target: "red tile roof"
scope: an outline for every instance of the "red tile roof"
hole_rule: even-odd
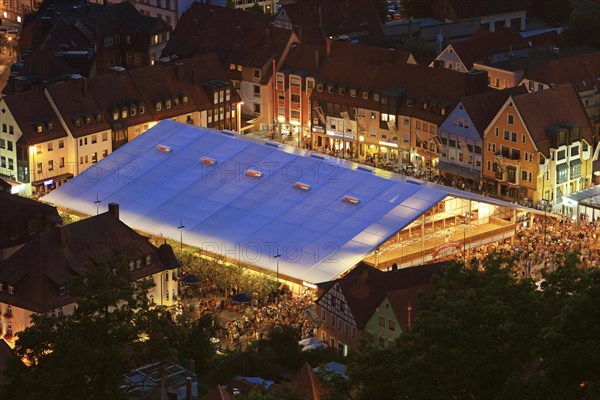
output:
[[[318,377],[317,377],[312,368],[308,363],[304,363],[302,367],[297,371],[291,382],[291,384],[298,388],[303,397],[304,400],[315,400],[324,399],[327,393],[326,389]]]
[[[40,202],[2,191],[0,191],[0,209],[2,210],[0,213],[0,223],[4,223],[15,222],[21,220],[28,220],[38,216],[46,216],[58,218],[59,215],[55,207]]]
[[[515,87],[501,90],[491,90],[478,94],[461,98],[461,102],[479,133],[483,136],[485,129],[496,115],[507,99],[512,95],[523,94],[528,92],[523,85]]]
[[[50,104],[41,90],[36,89],[19,93],[8,95],[3,98],[23,134],[18,141],[21,144],[30,146],[48,141],[66,137],[67,133],[59,122]],[[39,123],[44,125],[42,133],[37,133],[35,125]],[[52,123],[52,129],[48,129],[48,122]]]
[[[382,300],[388,292],[424,286],[431,283],[433,275],[442,275],[442,263],[419,266],[399,269],[395,271],[389,271],[382,273],[370,273],[366,268],[361,275],[349,275],[336,281],[343,294],[351,313],[353,316],[358,328],[363,328],[372,315],[376,307],[380,305]]]
[[[584,54],[568,57],[564,57],[552,60],[540,66],[525,73],[524,78],[538,82],[549,84],[554,84],[573,83],[578,92],[588,91],[595,87],[600,91],[600,51],[595,50]]]
[[[402,51],[384,49],[332,40],[330,53],[319,74],[319,80],[328,84],[343,85],[365,91],[375,91],[381,93],[385,91],[395,90],[402,97],[408,94],[414,98],[412,107],[407,107],[405,100],[399,106],[399,114],[409,115],[439,124],[446,117],[437,112],[423,110],[422,105],[426,102],[437,101],[449,105],[456,104],[461,97],[487,90],[487,81],[485,73],[475,74],[458,72],[444,68],[434,68],[406,63],[410,54]],[[343,96],[329,92],[325,89],[322,93],[314,90],[310,99],[327,101],[370,109],[379,109],[379,102],[374,101],[372,95],[365,101],[360,94],[353,98],[347,94]]]
[[[314,76],[318,75],[320,67],[324,62],[326,58],[326,50],[325,46],[302,44],[293,44],[285,58],[280,68],[281,71],[292,73],[303,73],[310,76]]]
[[[232,47],[240,39],[236,36],[239,28],[244,31],[254,31],[257,27],[263,30],[271,26],[272,17],[258,13],[250,12],[203,3],[194,2],[190,8],[182,15],[162,54],[177,55],[181,59],[214,51],[222,61],[229,53]]]
[[[46,312],[76,301],[68,293],[61,296],[58,288],[66,285],[71,277],[84,275],[91,262],[103,256],[122,255],[128,260],[142,259],[142,267],[133,271],[131,276],[135,279],[146,277],[165,269],[165,261],[161,257],[158,249],[150,243],[146,237],[141,236],[110,213],[106,212],[38,235],[6,260],[0,262],[0,281],[5,282],[5,287],[9,284],[15,285],[15,294],[11,295],[6,291],[0,293],[0,302],[36,312]],[[65,232],[65,246],[60,246],[60,228]],[[151,255],[151,265],[145,265],[146,255]]]
[[[279,14],[285,14],[304,44],[324,45],[327,38],[333,36],[347,35],[352,38],[355,34],[359,33],[370,38],[379,38],[384,36],[383,29],[373,2],[369,0],[329,0],[308,0],[282,5]]]
[[[560,124],[569,124],[574,125],[580,129],[581,138],[592,144],[592,129],[580,99],[574,87],[570,84],[557,85],[554,89],[549,89],[513,96],[514,103],[537,147],[545,156],[549,158],[549,149],[554,147],[547,133],[547,128]]]
[[[520,35],[518,30],[514,28],[507,28],[494,32],[490,32],[481,27],[472,38],[452,44],[454,51],[468,70],[472,68],[474,62],[486,62],[491,55],[509,52],[528,48],[529,46],[526,40]]]

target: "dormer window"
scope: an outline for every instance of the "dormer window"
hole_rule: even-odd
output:
[[[328,93],[333,94],[335,89],[334,85],[329,85],[328,88]]]
[[[127,108],[125,108],[121,110],[121,118],[123,118],[123,119],[127,118],[128,114],[128,112]]]
[[[6,311],[5,316],[10,317],[13,315],[12,308],[10,305],[7,305],[7,307]]]
[[[81,126],[81,119],[77,118],[74,121],[74,126],[78,128],[79,127]]]
[[[116,120],[114,121],[118,120],[119,116],[119,114],[118,110],[114,110],[112,114],[113,120]]]
[[[427,110],[429,105],[429,102],[428,101],[424,101],[422,107],[423,110]]]
[[[35,129],[37,133],[43,133],[43,125],[38,123],[38,124],[35,125]]]
[[[13,293],[14,295],[14,286],[12,284],[8,284],[8,293],[12,295]]]
[[[92,119],[91,114],[90,116],[89,114],[85,116],[85,121],[86,125],[90,125],[92,123]]]
[[[322,92],[323,90],[323,84],[319,83],[320,84],[317,84],[316,88],[318,92]]]
[[[142,259],[138,259],[137,261],[136,259],[136,264],[135,269],[137,269],[141,268],[142,264]]]
[[[350,97],[356,97],[356,89],[350,89]]]
[[[234,70],[236,69],[236,64],[234,63],[230,63],[229,65],[229,69],[233,71]]]
[[[179,98],[177,97],[176,96],[173,100],[173,106],[175,107],[179,106]]]
[[[155,106],[155,110],[157,111],[161,111],[162,109],[162,103],[160,102],[156,102]]]
[[[2,282],[0,282],[0,292],[4,292],[4,283]]]
[[[189,101],[188,96],[183,96],[182,101],[184,105],[187,105]]]
[[[369,92],[367,91],[363,91],[362,93],[362,97],[364,100],[368,100],[369,98]]]
[[[345,94],[345,89],[346,88],[340,87],[338,92],[340,93],[338,94],[344,96]]]
[[[131,106],[129,110],[130,117],[131,115],[132,117],[136,115],[137,111],[135,106]]]
[[[133,260],[132,259],[129,263],[129,270],[132,271],[135,269],[135,264]]]
[[[412,97],[408,97],[410,98],[407,98],[406,103],[407,107],[413,107],[414,99]]]
[[[138,106],[138,110],[140,115],[143,115],[145,112],[145,108],[143,104],[142,104]]]
[[[103,118],[102,114],[100,113],[96,113],[95,118],[96,116],[96,122],[102,122]]]
[[[168,99],[165,101],[165,105],[166,109],[170,109],[172,106],[172,101],[169,99]]]
[[[64,286],[60,286],[59,289],[59,296],[62,296],[66,294],[66,287]]]
[[[374,93],[373,96],[373,100],[377,102],[380,100],[379,94],[378,93]]]
[[[54,129],[54,123],[52,121],[48,121],[47,124],[47,128],[49,131]]]
[[[152,260],[152,259],[151,255],[147,255],[145,259],[145,265],[147,266],[151,264]]]

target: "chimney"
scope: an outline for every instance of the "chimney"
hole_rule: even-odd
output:
[[[55,229],[56,231],[56,235],[58,243],[61,248],[65,248],[66,244],[66,229],[64,225],[56,225]]]
[[[394,65],[395,61],[396,52],[395,49],[391,48],[389,48],[388,51],[389,56],[388,61],[388,66],[390,66],[390,67]]]
[[[115,218],[119,219],[119,204],[115,203],[109,203],[108,206],[108,210]]]
[[[82,79],[82,90],[83,96],[87,96],[88,94],[88,88],[89,90],[88,83],[88,79],[84,77]]]
[[[320,63],[320,54],[318,49],[316,49],[315,52],[315,68],[318,68]]]
[[[187,378],[186,376],[186,400],[192,400],[192,379],[189,375]]]
[[[184,78],[184,66],[182,62],[176,64],[177,72],[177,78],[180,83],[182,83]]]
[[[192,85],[194,88],[197,87],[197,72],[196,68],[193,68],[192,71]]]
[[[331,59],[330,53],[331,53],[332,38],[327,38],[326,41],[326,55],[328,59]]]
[[[554,83],[550,83],[549,86],[549,87],[551,90],[555,90],[556,88]]]
[[[270,36],[270,32],[271,33],[269,28],[266,28],[265,31],[265,45],[267,46],[269,45],[271,40]]]
[[[322,26],[322,10],[321,6],[319,6],[318,11],[318,15],[319,21],[318,19],[320,29]]]

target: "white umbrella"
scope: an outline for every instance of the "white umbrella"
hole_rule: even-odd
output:
[[[320,339],[315,337],[310,337],[299,341],[298,344],[302,346],[306,346],[316,344],[322,344],[323,342],[324,341]]]
[[[327,347],[328,346],[324,343],[316,343],[304,347],[302,350],[303,352],[305,351],[309,351]]]

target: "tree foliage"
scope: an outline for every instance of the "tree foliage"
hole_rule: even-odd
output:
[[[578,270],[576,255],[566,255],[563,266],[554,273],[545,275],[546,281],[541,292],[529,279],[517,280],[510,268],[512,259],[493,254],[481,265],[465,266],[458,262],[448,266],[444,278],[436,281],[434,293],[420,298],[420,314],[411,332],[404,332],[394,347],[381,348],[368,335],[362,338],[361,351],[350,365],[349,374],[358,399],[385,398],[428,399],[511,399],[516,398],[543,399],[591,399],[599,394],[600,368],[597,362],[600,356],[600,311],[596,305],[600,303],[600,270]]]
[[[567,23],[563,36],[567,43],[571,45],[585,45],[600,48],[600,12],[582,14],[573,12]]]
[[[74,279],[69,286],[69,292],[80,299],[73,313],[62,317],[46,314],[32,316],[32,325],[18,334],[15,350],[17,356],[5,373],[6,383],[0,390],[0,398],[57,400],[82,399],[127,399],[121,387],[123,376],[131,366],[127,352],[135,354],[139,361],[158,361],[173,360],[176,354],[172,346],[182,337],[177,326],[171,321],[170,314],[161,308],[150,308],[146,290],[153,284],[149,280],[133,281],[129,273],[128,263],[122,257],[101,259],[87,265],[87,276]]]

